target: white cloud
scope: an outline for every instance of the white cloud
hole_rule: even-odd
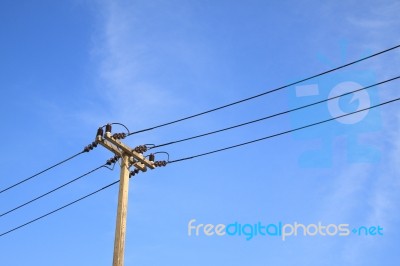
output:
[[[398,15],[398,11],[400,8],[400,2],[391,0],[377,3],[365,3],[368,8],[361,9],[356,12],[351,12],[347,17],[348,29],[352,34],[358,41],[355,45],[360,49],[366,50],[369,53],[381,50],[400,44],[400,38],[398,34],[398,28],[400,28],[400,18]],[[396,74],[395,68],[399,66],[400,51],[397,49],[379,57],[368,61],[368,65],[384,77],[389,77],[393,74]]]
[[[385,241],[389,242],[391,232],[400,222],[398,215],[400,208],[398,204],[399,200],[400,182],[398,177],[400,173],[400,116],[395,114],[400,103],[394,103],[389,106],[381,107],[381,114],[383,125],[381,138],[372,142],[380,145],[384,154],[384,159],[380,164],[364,165],[351,165],[341,168],[334,178],[330,192],[322,199],[319,214],[322,219],[328,221],[354,222],[358,225],[372,226],[377,225],[382,225],[387,235]],[[347,31],[352,34],[350,44],[358,50],[365,51],[369,54],[400,44],[398,29],[400,25],[400,19],[398,12],[400,5],[399,1],[390,1],[386,3],[365,5],[369,8],[361,8],[356,12],[347,12]],[[365,254],[372,254],[367,258],[371,259],[374,250],[380,242],[373,238],[353,238],[349,241],[341,240],[325,243],[319,247],[317,261],[321,259],[333,249],[342,251],[336,259],[345,265],[365,265]],[[379,57],[367,61],[362,65],[374,71],[378,82],[399,75],[400,57],[400,48]],[[382,102],[400,96],[397,89],[400,85],[398,81],[384,87],[379,90]]]
[[[135,125],[136,129],[154,124],[154,117],[165,112],[167,107],[172,107],[178,103],[177,97],[162,85],[145,77],[146,71],[156,64],[154,57],[149,56],[152,52],[148,42],[140,36],[144,30],[137,16],[137,12],[134,5],[123,1],[100,1],[99,4],[101,12],[99,29],[94,37],[93,55],[99,63],[99,67],[98,71],[99,79],[97,94],[101,95],[103,103],[106,105],[101,108],[108,111],[103,112],[104,118],[112,122],[122,122],[127,125]]]
[[[382,130],[384,138],[380,143],[383,147],[384,159],[382,163],[369,165],[365,164],[355,164],[340,168],[340,171],[334,176],[334,180],[331,184],[330,192],[321,201],[320,217],[323,221],[330,222],[335,222],[348,223],[353,226],[382,226],[387,237],[386,241],[389,241],[390,235],[400,222],[400,218],[397,215],[400,210],[398,203],[400,199],[400,181],[398,177],[400,173],[400,115],[393,115],[393,110],[397,109],[393,105],[391,109],[382,109],[382,115],[384,118],[384,126]],[[377,246],[381,242],[373,237],[351,237],[348,241],[341,239],[325,243],[319,247],[318,256],[316,260],[320,259],[332,249],[337,249],[341,251],[340,256],[336,259],[347,265],[364,265],[369,262],[363,261],[366,253],[371,253]]]

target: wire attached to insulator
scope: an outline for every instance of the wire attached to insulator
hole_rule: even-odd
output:
[[[116,133],[111,136],[115,139],[123,139],[128,135],[125,133]]]
[[[134,148],[135,153],[136,152],[139,153],[143,153],[147,151],[148,149],[146,145],[141,145]]]
[[[154,162],[155,158],[155,155],[154,154],[150,154],[149,157],[149,161],[150,161]]]
[[[107,125],[111,126],[114,125],[119,125],[125,128],[127,132],[127,135],[130,135],[130,131],[128,127],[125,125],[121,123],[109,123],[107,124],[102,126],[101,128],[107,128]],[[111,132],[111,128],[110,131],[108,132]]]
[[[105,165],[102,166],[112,171],[114,170],[116,163],[113,164],[111,168],[108,164],[107,166],[107,162]]]
[[[166,154],[168,156],[167,159],[167,164],[170,160],[170,156],[168,152],[161,151],[159,152],[152,153],[146,156],[146,158],[149,157],[149,160],[154,162],[155,160],[155,155],[158,154]]]
[[[161,152],[156,152],[153,154],[166,154],[167,156],[167,163],[169,160],[170,156],[168,152],[160,151]]]
[[[155,163],[154,161],[154,166],[159,167],[165,167],[167,165],[167,161],[156,161]]]
[[[116,155],[114,157],[108,160],[107,159],[106,165],[110,165],[115,163],[119,160],[120,156]]]
[[[106,133],[111,133],[112,129],[112,128],[111,124],[107,124],[106,127]]]
[[[134,176],[140,172],[140,170],[138,169],[136,169],[132,171],[131,170],[129,178],[132,178],[130,177]]]
[[[119,125],[123,127],[127,130],[127,134],[130,134],[130,131],[128,127],[121,123],[110,123],[110,125]]]
[[[83,152],[88,152],[94,149],[98,145],[96,141],[93,142],[84,148]]]
[[[100,137],[98,136],[103,137],[104,134],[103,129],[101,126],[100,128],[98,128],[97,132],[96,137]]]

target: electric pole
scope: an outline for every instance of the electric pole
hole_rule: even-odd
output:
[[[116,225],[114,245],[113,266],[124,266],[124,254],[126,231],[127,210],[129,186],[129,180],[132,175],[139,173],[139,171],[146,172],[148,168],[153,169],[157,166],[165,166],[166,162],[154,162],[154,156],[152,153],[148,161],[142,154],[147,151],[147,147],[145,145],[139,146],[133,149],[119,141],[127,136],[123,133],[111,134],[111,125],[107,123],[105,134],[103,134],[103,128],[98,129],[96,138],[96,142],[115,154],[114,159],[107,163],[116,162],[120,157],[121,159],[120,182],[119,187],[118,204],[116,221]],[[134,171],[130,172],[130,167],[134,166]]]

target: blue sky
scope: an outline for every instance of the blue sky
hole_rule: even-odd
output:
[[[96,129],[108,122],[122,122],[133,131],[156,125],[256,94],[399,44],[399,2],[317,1],[184,1],[9,1],[0,3],[0,81],[3,100],[0,106],[2,123],[3,156],[1,162],[0,188],[6,187],[75,153],[94,140]],[[175,164],[139,175],[131,180],[125,260],[128,265],[398,265],[399,225],[400,121],[398,102],[369,112],[362,121],[346,124],[336,122],[236,149]],[[116,186],[46,218],[0,238],[1,262],[5,265],[111,265],[118,190]],[[364,86],[399,75],[399,54],[397,50],[339,72],[300,85],[318,87],[319,94],[311,99],[296,97],[298,86],[212,114],[130,137],[125,142],[132,146],[147,143],[159,144],[251,120],[319,99],[326,98],[336,85],[345,82],[356,82]],[[188,236],[188,222],[193,219],[199,224],[261,223],[348,224],[352,227],[380,225],[384,228],[384,236],[291,237],[285,241],[272,237],[225,237]],[[305,124],[332,117],[332,108],[324,104],[318,107],[216,135],[161,148],[175,159],[255,139]],[[6,211],[104,163],[112,155],[101,146],[89,153],[0,195],[0,212]],[[120,172],[104,169],[26,207],[0,218],[0,233],[41,215],[116,180]],[[368,96],[373,104],[399,97],[399,81],[368,90]],[[359,107],[349,97],[336,103],[347,113]],[[114,131],[124,130],[115,126]]]

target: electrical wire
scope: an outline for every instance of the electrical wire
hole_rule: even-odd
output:
[[[254,120],[221,129],[205,133],[190,137],[182,139],[161,144],[148,148],[152,149],[170,145],[191,140],[198,138],[203,137],[214,134],[233,129],[248,125],[254,123],[259,122],[275,117],[286,114],[303,109],[322,103],[354,93],[360,91],[364,90],[393,81],[400,78],[399,76],[393,78],[377,83],[346,93],[329,98],[315,102],[285,111],[281,112],[271,115]]]
[[[347,116],[381,106],[400,100],[400,97],[395,99],[388,101],[366,108],[353,112],[315,123],[304,126],[272,135],[262,138],[247,142],[216,150],[192,156],[170,161],[167,163],[174,163],[195,158],[211,154],[245,145],[249,144],[270,138],[276,137],[282,135],[310,127],[330,121],[339,118]],[[120,182],[120,180],[117,180],[97,190],[82,197],[54,210],[36,218],[25,223],[0,234],[0,238],[1,237],[26,226],[32,223],[42,219],[61,210],[78,202],[91,196]]]
[[[153,147],[157,145],[153,144],[144,144],[144,146],[145,146],[149,149],[153,148]]]
[[[127,130],[127,131],[128,136],[130,133],[130,129],[129,131],[128,127],[121,123],[110,123],[110,125],[119,125],[123,127]],[[105,127],[104,125],[103,127]]]
[[[166,160],[169,161],[170,156],[168,152],[165,152],[161,151],[159,152],[152,153],[155,155],[156,154],[166,154],[168,159]],[[146,157],[150,156],[151,155],[147,155]]]
[[[118,180],[105,186],[93,192],[82,197],[54,210],[36,218],[25,223],[0,234],[0,238],[1,237],[10,233],[26,226],[32,223],[42,219],[63,209],[76,203],[93,195],[118,183],[120,181]]]
[[[183,121],[213,112],[254,99],[292,86],[327,74],[331,73],[344,68],[358,63],[377,56],[396,49],[400,47],[400,45],[396,45],[396,46],[389,48],[371,55],[362,58],[343,65],[337,67],[303,79],[293,82],[271,90],[266,91],[262,93],[246,98],[224,105],[202,112],[192,115],[185,117],[169,122],[155,126],[140,130],[129,133],[127,136],[144,132],[163,127]]]
[[[223,151],[243,146],[264,140],[272,138],[297,131],[314,126],[328,122],[343,117],[371,109],[391,103],[400,100],[400,97],[395,99],[388,101],[356,111],[346,114],[328,119],[314,123],[304,126],[289,130],[257,139],[250,141],[219,149],[204,153],[199,154],[170,161],[167,163],[174,163],[187,160],[204,156]]]
[[[1,214],[0,213],[0,217],[2,217],[19,209],[36,201],[37,200],[42,198],[62,188],[67,186],[76,181],[88,175],[93,173],[102,168],[108,166],[105,164],[102,165],[78,177],[71,180],[66,183],[55,188],[41,195],[22,204],[16,207]]]
[[[82,151],[78,153],[73,155],[72,156],[57,163],[35,174],[20,181],[6,188],[1,190],[0,193],[1,194],[13,188],[26,182],[27,181],[32,179],[54,168],[75,158],[80,155],[86,152],[84,151]]]

